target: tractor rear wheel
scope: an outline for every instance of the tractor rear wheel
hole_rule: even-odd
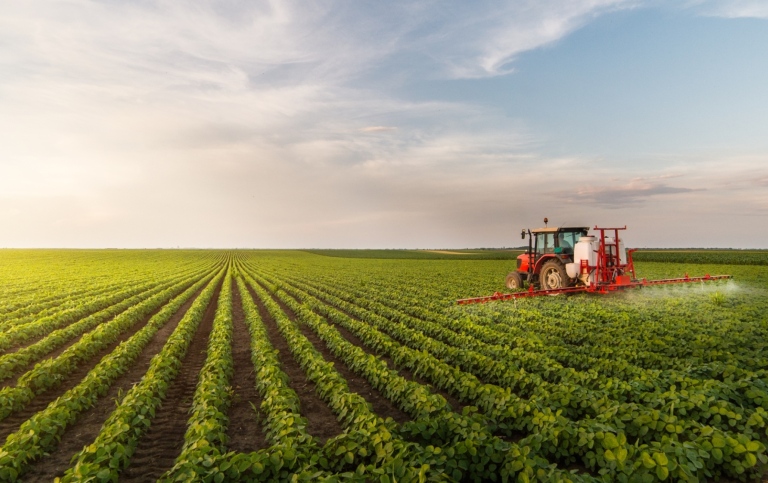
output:
[[[507,288],[514,290],[521,289],[523,288],[523,281],[522,277],[519,272],[511,272],[507,275],[506,280],[506,284]]]
[[[544,263],[539,274],[539,279],[542,290],[548,290],[564,288],[570,284],[570,280],[568,276],[564,265],[558,259],[553,259]]]

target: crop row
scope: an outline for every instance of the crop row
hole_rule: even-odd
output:
[[[81,304],[83,299],[89,299],[108,296],[114,293],[135,287],[146,285],[148,280],[153,280],[160,283],[167,279],[172,279],[211,269],[211,265],[202,266],[199,262],[195,266],[177,267],[166,267],[162,270],[158,270],[152,277],[144,277],[140,280],[131,281],[125,273],[98,284],[92,284],[87,288],[79,290],[70,290],[47,297],[38,299],[33,303],[27,305],[13,312],[4,315],[0,324],[0,330],[4,332],[14,326],[18,326],[74,308]]]
[[[355,372],[363,376],[384,395],[412,417],[412,421],[395,430],[395,434],[406,435],[408,439],[419,444],[411,453],[420,455],[421,464],[428,464],[431,470],[447,474],[457,481],[467,478],[473,480],[502,479],[518,477],[522,479],[545,475],[552,481],[568,481],[574,479],[591,479],[587,477],[579,478],[556,468],[544,458],[533,453],[524,440],[521,444],[510,443],[493,435],[488,428],[488,421],[480,415],[458,414],[453,412],[450,406],[442,396],[433,394],[426,386],[405,379],[394,370],[390,369],[384,361],[367,353],[344,338],[337,329],[311,310],[311,305],[302,304],[282,291],[277,291],[277,297],[299,316],[300,321],[316,332],[330,350]]]
[[[162,306],[189,286],[191,282],[184,281],[158,293],[120,314],[108,322],[102,324],[72,345],[56,358],[45,360],[20,377],[15,387],[4,387],[0,392],[0,419],[4,419],[10,414],[21,409],[38,394],[58,386],[66,376],[75,370],[78,366],[91,358],[98,352],[116,341],[122,333]]]
[[[452,368],[451,378],[442,373],[432,382],[441,387],[445,387],[462,399],[470,401],[483,409],[485,413],[501,424],[508,424],[511,429],[533,431],[551,436],[549,450],[554,456],[569,459],[578,454],[585,466],[595,469],[620,468],[625,474],[630,467],[636,472],[646,468],[644,455],[663,453],[663,461],[671,461],[667,469],[684,477],[693,473],[715,474],[722,470],[734,476],[743,473],[745,467],[755,466],[756,458],[763,455],[764,447],[759,442],[751,441],[743,435],[738,435],[738,439],[726,436],[709,427],[702,427],[697,442],[682,442],[666,439],[646,445],[628,445],[624,437],[624,443],[613,447],[614,438],[610,437],[602,451],[592,451],[595,437],[602,439],[607,432],[615,431],[617,440],[621,441],[624,433],[611,428],[608,424],[595,421],[569,421],[547,407],[536,408],[536,404],[520,399],[509,391],[496,386],[481,383],[472,376]],[[431,359],[427,368],[432,369],[445,364],[442,360],[451,363],[461,363],[450,355],[453,351],[447,351],[433,340],[414,330],[372,314],[358,313],[368,323],[375,327],[381,327],[406,345],[438,354],[441,359]],[[346,311],[354,311],[355,307],[337,300],[338,305]],[[695,449],[697,457],[685,453],[684,449]],[[729,445],[723,450],[719,447],[721,440]],[[465,383],[458,386],[454,386],[456,379]],[[746,445],[753,450],[748,452]]]
[[[99,322],[115,315],[114,307],[121,302],[131,297],[137,296],[143,298],[160,284],[154,282],[122,290],[107,297],[99,298],[81,303],[78,307],[66,310],[60,313],[26,324],[12,327],[4,333],[0,341],[0,350],[5,350],[17,344],[22,344],[32,339],[44,336],[56,329],[63,327],[95,313],[106,309],[106,312],[98,316]]]
[[[222,253],[157,252],[135,251],[38,251],[7,250],[0,253],[0,280],[4,280],[0,288],[0,321],[15,311],[83,290],[106,285],[116,281],[129,284],[145,282],[159,273],[167,273],[169,269],[202,269],[219,263]]]
[[[479,323],[481,318],[456,317],[452,319],[438,314],[431,313],[422,321],[411,319],[423,329],[432,328],[431,335],[460,347],[472,347],[478,345],[472,338],[494,345],[486,355],[506,358],[527,371],[539,374],[546,380],[553,383],[568,381],[602,390],[608,387],[615,398],[621,401],[642,400],[645,394],[665,392],[672,386],[680,387],[696,398],[699,394],[708,400],[725,398],[727,411],[744,415],[738,408],[742,406],[768,408],[768,386],[765,381],[765,371],[740,370],[724,363],[699,366],[693,375],[689,363],[685,371],[667,370],[663,371],[643,369],[629,364],[618,358],[582,357],[565,347],[546,345],[528,332],[509,325]],[[333,290],[327,288],[330,283],[322,285],[336,296],[366,307],[379,307],[379,313],[395,320],[409,320],[408,303],[385,299],[393,292],[374,290],[366,292],[335,281]],[[547,332],[552,332],[547,321],[538,316],[535,321]],[[324,278],[320,277],[307,285],[317,288]],[[515,309],[515,316],[525,316],[525,308]],[[569,325],[578,326],[579,321],[569,320]],[[445,329],[455,331],[459,336],[450,335]],[[586,334],[590,330],[585,327],[581,333]],[[720,377],[728,382],[719,382]],[[619,373],[623,379],[615,378]],[[655,395],[653,403],[659,401]],[[540,385],[537,380],[532,385]]]
[[[317,385],[318,394],[338,417],[345,431],[342,435],[329,441],[322,449],[323,460],[318,459],[318,464],[322,467],[329,467],[334,471],[354,471],[371,475],[384,474],[392,471],[398,478],[405,478],[408,474],[417,475],[422,469],[413,452],[401,446],[408,443],[392,439],[392,433],[395,423],[390,420],[386,421],[372,411],[370,404],[361,396],[350,391],[346,381],[322,356],[263,288],[247,275],[248,282],[275,322],[280,333],[287,342],[291,352],[306,374],[308,379]],[[409,457],[414,459],[411,465],[401,457]],[[398,455],[402,458],[391,458],[391,455]]]
[[[21,425],[18,431],[10,435],[0,451],[0,478],[4,481],[15,481],[29,466],[54,448],[64,431],[73,424],[82,413],[92,407],[99,398],[103,396],[118,377],[127,371],[160,328],[210,279],[211,275],[206,275],[173,299],[151,318],[143,328],[103,358],[85,377],[79,384],[48,405],[46,409],[37,413]]]
[[[37,342],[10,353],[0,356],[0,381],[9,378],[21,369],[36,361],[75,338],[96,327],[100,324],[128,309],[157,293],[174,285],[189,283],[201,277],[201,272],[190,276],[169,281],[140,294],[133,296],[60,329],[56,329]]]
[[[139,383],[135,385],[129,390],[106,420],[94,442],[83,449],[73,457],[74,464],[68,469],[62,480],[66,482],[94,480],[101,481],[117,481],[119,472],[127,466],[141,436],[147,431],[156,412],[163,400],[167,389],[179,371],[184,356],[224,274],[223,268],[206,286],[177,325],[160,352],[152,358],[149,368]]]
[[[706,393],[697,393],[696,387],[689,387],[681,394],[675,390],[655,387],[645,388],[620,382],[612,387],[611,380],[599,379],[600,387],[595,389],[583,386],[584,382],[574,371],[563,368],[544,360],[539,365],[539,370],[544,373],[548,370],[556,376],[555,383],[547,383],[539,376],[522,371],[515,365],[518,354],[530,360],[536,357],[535,352],[510,351],[502,345],[481,342],[464,334],[476,334],[479,329],[468,320],[452,321],[459,326],[449,330],[440,325],[403,316],[365,297],[352,299],[351,312],[364,317],[371,312],[435,339],[432,343],[440,357],[447,357],[465,370],[476,375],[485,381],[511,388],[523,396],[550,407],[561,409],[564,415],[574,419],[593,418],[606,421],[625,429],[628,433],[646,443],[666,436],[674,438],[693,439],[703,423],[709,423],[727,433],[735,429],[753,438],[764,439],[766,411],[747,410]],[[327,300],[344,300],[338,290],[327,287],[323,291],[309,290],[316,295]],[[663,414],[676,405],[678,414],[668,417]],[[504,334],[497,334],[495,341],[505,343]],[[755,398],[760,397],[759,389],[753,388],[751,394]],[[442,346],[437,342],[445,342],[448,346]],[[660,421],[650,427],[651,421]],[[529,362],[524,368],[532,367]]]
[[[475,317],[475,323],[516,338],[516,344],[525,343],[525,350],[547,348],[558,361],[573,364],[581,370],[597,370],[602,376],[617,377],[633,377],[641,371],[662,369],[667,370],[678,368],[687,374],[691,364],[708,367],[702,377],[711,378],[725,376],[743,379],[765,377],[765,373],[756,375],[753,369],[768,364],[759,342],[764,336],[761,327],[739,325],[733,328],[719,317],[717,311],[704,314],[708,320],[702,321],[699,314],[695,332],[686,324],[659,323],[672,317],[689,320],[699,301],[692,301],[686,306],[672,308],[657,304],[661,310],[655,310],[653,306],[629,312],[626,304],[620,305],[620,312],[610,310],[610,301],[604,300],[599,306],[591,305],[586,307],[550,302],[532,308],[532,301],[521,302],[521,306],[514,305],[514,311],[502,310],[494,313],[502,320],[496,322],[493,317]],[[446,324],[446,317],[423,309],[414,298],[406,294],[422,292],[416,287],[394,286],[375,280],[357,278],[357,285],[334,277],[331,283],[352,297],[376,300],[385,304],[395,304],[396,308],[424,320]],[[312,279],[328,285],[331,277],[321,274],[312,275]],[[601,331],[591,332],[587,329],[598,321],[605,321]],[[638,324],[654,329],[650,331],[634,331]],[[620,347],[612,343],[618,336],[624,342]],[[456,318],[466,318],[466,312],[456,311]],[[749,370],[743,370],[743,361],[747,362]]]
[[[200,372],[190,411],[191,415],[189,419],[182,449],[173,467],[162,478],[180,481],[191,481],[201,478],[201,472],[207,472],[211,462],[225,453],[226,443],[226,431],[228,420],[226,414],[230,401],[230,380],[233,373],[232,343],[232,271],[230,266],[226,273],[218,299],[211,333],[208,342],[205,362]]]

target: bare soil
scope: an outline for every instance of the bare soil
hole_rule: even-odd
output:
[[[155,481],[166,471],[172,467],[182,448],[190,409],[199,375],[206,358],[206,351],[221,288],[220,282],[199,325],[176,377],[169,387],[162,404],[157,411],[149,429],[140,440],[127,468],[120,475],[120,481]]]
[[[229,450],[240,452],[251,452],[268,447],[265,437],[260,424],[260,416],[258,409],[261,403],[261,399],[255,385],[256,383],[255,371],[251,358],[250,336],[245,321],[245,314],[242,307],[242,301],[234,279],[232,283],[233,303],[233,334],[232,349],[234,372],[231,384],[234,393],[228,413],[229,421],[227,433],[228,441],[227,446]]]
[[[319,440],[322,445],[329,439],[342,433],[343,429],[329,407],[316,393],[316,385],[307,378],[306,374],[292,355],[286,341],[280,333],[275,322],[257,295],[249,286],[249,291],[257,306],[262,320],[266,327],[270,343],[281,355],[281,362],[283,370],[289,378],[289,387],[296,392],[300,402],[301,413],[307,420],[307,432]]]
[[[57,448],[31,468],[24,476],[25,481],[51,481],[58,476],[62,476],[70,464],[71,458],[85,446],[92,443],[100,431],[102,426],[120,399],[120,395],[125,393],[134,385],[139,382],[148,369],[152,358],[159,353],[170,335],[203,289],[202,288],[186,302],[179,309],[152,338],[129,370],[117,379],[112,385],[105,396],[100,398],[94,406],[82,414],[76,423],[65,432]]]

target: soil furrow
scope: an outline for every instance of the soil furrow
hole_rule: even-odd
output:
[[[219,283],[191,342],[176,378],[169,386],[162,403],[157,411],[149,429],[141,438],[127,468],[120,475],[120,481],[155,481],[166,471],[172,467],[182,448],[191,406],[200,371],[205,363],[208,340],[211,332],[222,282]]]
[[[41,335],[36,335],[25,341],[16,343],[0,353],[5,354],[10,354],[16,352],[42,340],[56,330],[63,329],[82,320],[106,310],[113,306],[121,303],[129,298],[140,294],[136,294],[130,295],[118,300],[106,307],[87,312],[78,318],[64,325],[56,327]],[[33,320],[22,325],[29,325],[38,321]],[[150,289],[144,292],[145,296]]]
[[[56,358],[73,345],[80,341],[87,334],[98,328],[97,326],[87,331],[74,337],[49,353],[39,358],[39,360],[19,368],[14,375],[9,381],[7,385],[14,386],[17,384],[18,378],[28,371],[30,367],[41,360]],[[18,347],[16,350],[21,350],[33,344],[38,342],[43,339],[38,339]],[[130,308],[127,308],[114,316],[116,317]],[[161,309],[157,309],[153,314],[158,312]],[[108,321],[102,322],[103,323],[109,322]]]
[[[270,343],[281,355],[282,369],[289,378],[289,387],[295,391],[300,401],[301,415],[307,419],[307,432],[319,440],[322,445],[329,439],[342,433],[343,429],[330,408],[316,393],[316,385],[308,379],[305,373],[291,353],[287,342],[281,335],[275,322],[259,298],[249,286],[250,294],[257,306],[261,319],[265,325]]]
[[[273,298],[290,319],[299,327],[302,333],[322,355],[328,361],[334,363],[334,367],[346,380],[350,391],[360,394],[371,404],[375,413],[384,418],[390,417],[400,424],[410,420],[410,416],[401,410],[378,390],[372,386],[368,380],[349,369],[345,362],[335,356],[317,334],[304,324],[300,323],[294,312],[273,294]]]
[[[346,328],[337,324],[334,324],[337,330],[351,343],[359,347],[366,352],[384,360],[390,368],[398,372],[398,374],[407,380],[416,382],[429,388],[434,393],[439,394],[445,398],[451,406],[453,410],[460,413],[465,405],[456,398],[446,391],[433,386],[427,381],[421,377],[416,376],[408,369],[402,366],[398,367],[390,357],[386,355],[377,353],[365,345],[359,338]],[[333,323],[331,320],[329,323]]]
[[[230,408],[228,412],[229,424],[227,432],[228,440],[227,446],[228,450],[240,452],[251,452],[268,447],[265,437],[260,424],[259,408],[261,403],[261,399],[256,388],[256,381],[255,372],[251,357],[250,335],[247,328],[240,294],[234,278],[232,282],[233,324],[233,332],[232,349],[234,373],[231,383],[233,390],[233,396]]]
[[[375,352],[371,349],[361,340],[349,330],[342,326],[326,318],[324,319],[334,326],[342,335],[346,339],[351,343],[359,347],[368,353],[380,358],[386,361],[388,366],[394,370],[405,379],[414,381],[425,386],[428,386],[432,392],[443,396],[450,405],[454,411],[461,413],[465,405],[448,392],[432,385],[426,380],[419,376],[415,376],[412,371],[405,367],[401,366],[397,366],[389,356]],[[354,320],[359,322],[366,323],[354,315],[337,307],[333,308]]]
[[[152,338],[128,371],[118,378],[112,385],[105,396],[101,397],[93,407],[82,414],[76,423],[65,432],[56,449],[48,456],[37,463],[23,476],[26,481],[50,481],[64,473],[69,466],[72,456],[85,446],[91,443],[97,436],[104,422],[115,407],[115,403],[120,401],[120,394],[125,394],[133,385],[139,382],[148,369],[152,358],[161,350],[170,335],[203,289],[201,287],[158,331]]]
[[[60,385],[36,395],[23,409],[12,414],[0,422],[0,442],[4,442],[8,435],[18,430],[21,424],[34,414],[46,408],[49,404],[80,383],[85,376],[90,372],[103,357],[113,351],[118,345],[132,336],[139,330],[144,327],[147,323],[163,307],[159,307],[119,336],[117,340],[94,355],[86,361],[81,361],[76,369],[71,373],[63,378]]]

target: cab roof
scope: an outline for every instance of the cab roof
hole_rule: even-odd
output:
[[[531,230],[532,233],[549,233],[570,232],[586,232],[590,229],[587,227],[545,227]]]

